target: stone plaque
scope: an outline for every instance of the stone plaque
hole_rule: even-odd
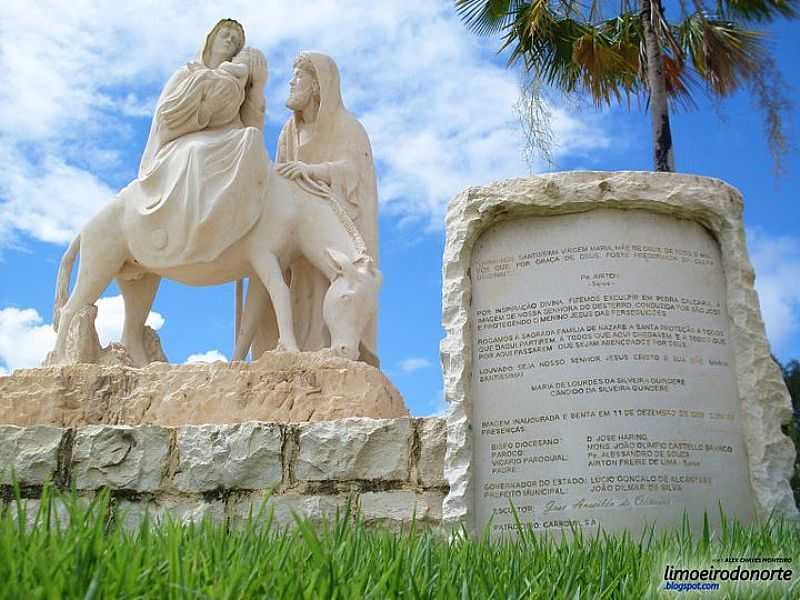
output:
[[[747,522],[753,515],[753,502],[741,421],[734,355],[728,324],[725,276],[717,242],[699,223],[641,210],[601,209],[574,214],[518,218],[496,224],[481,235],[471,253],[472,413],[475,523],[479,532],[491,518],[493,533],[513,532],[516,526],[511,502],[521,521],[539,531],[557,531],[565,527],[641,530],[645,524],[680,525],[685,510],[695,523],[706,510],[712,522],[718,521],[720,502],[728,515]]]

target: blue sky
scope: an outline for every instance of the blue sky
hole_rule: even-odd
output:
[[[363,122],[371,138],[379,173],[381,266],[384,274],[379,323],[379,353],[386,373],[403,394],[413,415],[431,414],[442,409],[442,383],[439,361],[443,220],[448,200],[465,187],[531,173],[522,153],[523,139],[513,107],[518,98],[518,75],[494,52],[498,40],[476,38],[460,24],[450,2],[357,0],[342,2],[320,0],[295,14],[296,2],[214,2],[38,3],[5,2],[0,13],[0,211],[0,370],[37,366],[53,341],[50,317],[57,265],[68,242],[91,215],[135,176],[157,95],[170,74],[194,55],[211,26],[221,17],[237,18],[247,30],[247,44],[263,50],[268,60],[266,143],[272,157],[280,126],[290,114],[284,106],[292,58],[300,49],[316,49],[331,55],[341,67],[344,102]],[[800,355],[800,159],[797,149],[800,122],[786,123],[795,150],[786,159],[787,175],[775,178],[759,113],[745,93],[716,106],[698,94],[698,110],[672,114],[677,170],[721,178],[743,192],[748,241],[772,349],[783,362]],[[642,106],[598,111],[586,104],[551,95],[556,167],[534,164],[534,170],[648,170],[651,165],[649,120]],[[233,286],[192,288],[163,281],[149,322],[159,330],[168,358],[179,364],[194,355],[230,356],[233,326]],[[800,90],[800,39],[797,22],[770,27],[769,45],[777,56],[792,97]],[[119,336],[123,309],[117,289],[111,286],[99,303],[98,329],[104,342]]]

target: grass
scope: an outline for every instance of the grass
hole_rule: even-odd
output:
[[[283,531],[273,525],[268,514],[255,515],[244,526],[232,527],[207,521],[194,525],[142,523],[138,530],[128,532],[112,514],[113,501],[103,492],[88,503],[71,494],[56,497],[46,486],[37,514],[27,514],[19,495],[0,513],[0,598],[26,599],[113,598],[199,599],[204,598],[417,598],[435,599],[594,598],[603,599],[666,597],[677,593],[661,591],[664,564],[705,566],[717,557],[792,557],[794,568],[800,555],[800,526],[779,521],[748,527],[725,521],[720,532],[693,537],[686,526],[676,531],[635,540],[625,535],[567,535],[558,542],[521,529],[516,539],[491,542],[485,537],[448,539],[412,526],[399,534],[369,528],[348,514],[317,528],[298,518],[296,527]],[[800,598],[799,576],[790,584],[744,585],[710,596],[744,598]],[[700,597],[683,592],[676,597]]]

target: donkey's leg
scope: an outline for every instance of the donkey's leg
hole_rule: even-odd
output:
[[[259,279],[255,278],[251,278],[248,284],[246,300],[242,316],[240,329],[237,333],[237,337],[236,346],[233,354],[232,361],[240,361],[245,359],[247,354],[251,347],[254,336],[258,326],[259,321],[265,314],[269,300],[266,289]]]
[[[160,276],[148,272],[140,278],[135,280],[129,280],[118,277],[117,281],[123,296],[125,308],[125,318],[121,341],[128,351],[136,366],[145,366],[150,362],[145,349],[144,338],[144,326],[160,282]]]
[[[55,348],[57,356],[63,356],[70,323],[75,314],[84,306],[94,304],[119,271],[130,254],[120,224],[121,204],[116,200],[103,208],[86,226],[81,233],[79,267],[75,287],[60,314],[60,324]]]
[[[283,277],[281,266],[275,255],[265,253],[251,258],[253,268],[269,293],[274,309],[278,326],[279,337],[277,349],[295,352],[299,351],[293,327],[293,322],[290,290]]]

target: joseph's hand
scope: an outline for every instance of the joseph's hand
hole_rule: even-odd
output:
[[[277,164],[276,168],[279,174],[287,178],[292,180],[303,177],[314,178],[314,171],[313,166],[301,161],[288,161],[288,162]]]

